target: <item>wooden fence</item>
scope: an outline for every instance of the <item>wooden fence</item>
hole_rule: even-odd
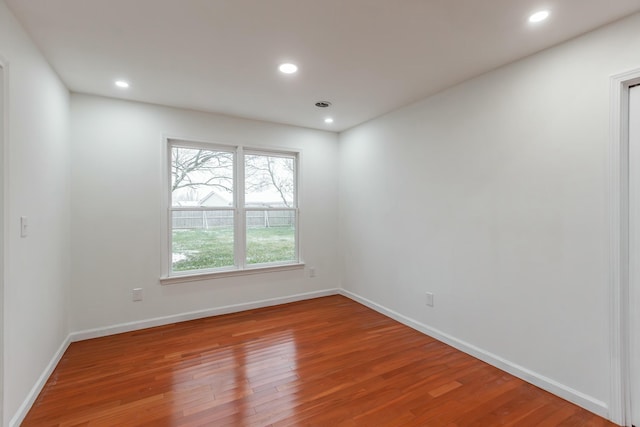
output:
[[[233,211],[174,211],[172,220],[173,229],[206,229],[220,227],[232,227],[234,215]],[[247,227],[291,227],[295,225],[295,212],[290,210],[280,211],[247,211]]]

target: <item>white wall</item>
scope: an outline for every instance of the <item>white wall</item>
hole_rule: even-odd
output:
[[[337,135],[332,133],[144,104],[76,94],[71,96],[72,134],[72,307],[72,330],[80,331],[155,318],[338,287],[338,226]],[[317,277],[309,278],[305,270],[260,274],[160,286],[162,240],[161,235],[161,201],[163,196],[162,153],[164,148],[163,135],[225,143],[302,150],[301,167],[301,219],[300,236],[306,264],[317,268]],[[131,290],[143,287],[144,302],[131,302]]]
[[[609,118],[609,75],[640,66],[640,14],[474,79],[432,97],[362,125],[340,135],[340,229],[343,249],[342,278],[345,289],[568,387],[606,405],[609,399],[607,236],[607,153]],[[426,307],[424,294],[428,291],[435,293],[435,307]]]
[[[8,226],[4,300],[4,423],[12,418],[68,334],[67,310],[70,273],[69,261],[70,249],[69,225],[70,209],[68,125],[69,101],[68,92],[25,33],[5,4],[0,0],[0,55],[8,64],[5,75],[9,82],[8,154],[9,158],[8,183]],[[27,238],[20,238],[20,216],[28,216],[30,233]]]

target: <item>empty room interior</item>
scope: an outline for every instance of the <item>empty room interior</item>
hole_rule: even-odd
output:
[[[138,425],[154,426],[297,425],[349,426],[640,425],[640,275],[640,123],[640,0],[181,0],[0,0],[0,161],[1,275],[0,424],[5,426]]]

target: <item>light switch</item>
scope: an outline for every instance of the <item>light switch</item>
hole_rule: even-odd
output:
[[[21,228],[20,235],[22,237],[27,237],[28,235],[28,220],[26,216],[21,216],[20,219]]]

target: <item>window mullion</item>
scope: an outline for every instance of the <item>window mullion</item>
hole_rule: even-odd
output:
[[[245,212],[256,211],[289,211],[296,212],[298,209],[295,207],[280,207],[262,206],[258,206],[256,207],[246,207],[244,208]]]
[[[235,226],[236,240],[235,244],[236,250],[236,263],[239,269],[244,269],[246,266],[246,230],[245,207],[245,177],[244,156],[243,147],[238,147],[236,151],[236,186],[235,190],[236,194],[236,219]]]
[[[179,207],[170,207],[171,212],[190,211],[234,211],[235,209],[236,208],[230,207],[200,207],[196,206],[192,207],[187,206],[185,207],[177,206]]]

